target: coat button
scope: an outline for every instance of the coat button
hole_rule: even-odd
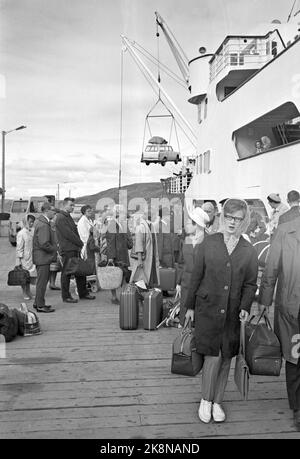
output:
[[[224,308],[223,310],[222,308],[220,311],[221,314],[224,314],[225,312]]]
[[[224,290],[228,290],[228,286],[226,286],[228,285],[224,286]]]

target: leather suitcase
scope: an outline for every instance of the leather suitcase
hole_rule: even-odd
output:
[[[143,323],[144,329],[149,330],[155,330],[157,325],[160,323],[162,314],[163,299],[161,291],[157,289],[153,289],[146,293],[144,297],[143,314]]]
[[[136,287],[132,284],[126,284],[122,289],[120,297],[119,320],[120,328],[124,330],[133,330],[138,328],[139,313],[138,292]]]
[[[161,268],[159,269],[160,277],[160,287],[162,291],[167,291],[174,290],[176,286],[176,269],[174,268]]]

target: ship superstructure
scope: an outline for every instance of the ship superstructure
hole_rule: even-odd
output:
[[[200,48],[200,55],[189,62],[191,91],[189,102],[196,105],[198,114],[197,153],[193,177],[186,193],[186,203],[189,210],[198,201],[210,200],[216,203],[225,198],[234,196],[266,203],[266,196],[272,192],[278,192],[284,200],[290,189],[300,189],[300,25],[294,22],[283,24],[276,21],[262,27],[266,32],[246,35],[231,35],[226,37],[215,53],[209,55],[204,48]]]

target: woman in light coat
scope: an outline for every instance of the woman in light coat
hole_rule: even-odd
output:
[[[35,266],[33,263],[32,255],[33,247],[33,238],[34,230],[33,226],[35,221],[35,216],[29,214],[24,217],[22,222],[23,226],[21,230],[17,234],[16,259],[16,265],[20,267],[20,265],[30,273],[30,281],[31,282],[22,287],[23,295],[25,300],[30,300],[31,298],[30,283],[34,284],[37,275]]]
[[[224,422],[226,417],[221,405],[227,383],[232,358],[238,354],[240,335],[240,320],[246,321],[248,317],[257,287],[258,262],[256,252],[252,245],[242,235],[249,225],[250,213],[246,202],[238,199],[228,199],[225,203],[220,216],[220,232],[207,236],[199,246],[191,279],[188,296],[185,305],[187,311],[186,320],[195,320],[195,337],[197,351],[204,356],[204,363],[202,371],[202,397],[198,412],[200,420],[205,423],[209,423],[212,416],[215,422]]]
[[[146,220],[144,212],[137,215],[135,215],[135,235],[134,240],[133,253],[131,256],[135,257],[134,262],[132,264],[132,274],[130,280],[130,282],[138,283],[138,285],[142,285],[146,284],[149,288],[158,287],[160,283],[159,272],[159,258],[156,234],[152,224]]]
[[[271,244],[260,289],[259,302],[262,306],[271,307],[275,288],[277,282],[275,302],[274,321],[274,330],[280,341],[283,355],[286,362],[286,383],[290,407],[294,413],[294,421],[296,429],[300,432],[300,305],[300,217],[295,218],[297,219],[279,225]]]
[[[81,251],[81,255],[83,259],[87,259],[87,243],[90,235],[90,231],[94,226],[94,222],[92,218],[93,210],[92,212],[92,207],[89,205],[84,205],[86,206],[82,206],[81,210],[82,216],[78,222],[78,223],[77,227],[80,238],[83,243],[83,246]]]

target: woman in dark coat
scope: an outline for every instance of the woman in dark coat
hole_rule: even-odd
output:
[[[286,383],[290,407],[294,412],[294,420],[296,428],[300,431],[300,349],[299,345],[300,333],[300,239],[300,216],[295,220],[279,225],[272,241],[260,289],[259,302],[264,306],[271,306],[276,283],[277,282],[274,317],[274,330],[280,341],[282,350],[283,356],[286,361]]]
[[[257,277],[258,265],[256,252],[252,246],[242,235],[249,224],[249,210],[246,202],[238,199],[228,199],[224,205],[220,218],[220,232],[209,236],[199,246],[197,253],[188,296],[185,305],[187,309],[186,320],[195,320],[195,334],[197,351],[204,355],[204,363],[202,373],[202,398],[198,412],[200,420],[206,423],[210,422],[212,415],[215,422],[224,422],[225,414],[221,406],[229,374],[231,359],[239,352],[240,320],[246,321],[248,317],[257,287]]]
[[[114,217],[110,220],[106,234],[107,248],[107,256],[108,262],[120,267],[123,271],[125,280],[129,281],[129,276],[127,275],[129,264],[130,264],[128,250],[132,248],[133,244],[131,235],[128,228],[127,221],[127,216],[124,207],[120,205],[116,205],[114,209]],[[116,294],[116,290],[111,290],[112,296],[111,302],[114,304],[120,304]]]

